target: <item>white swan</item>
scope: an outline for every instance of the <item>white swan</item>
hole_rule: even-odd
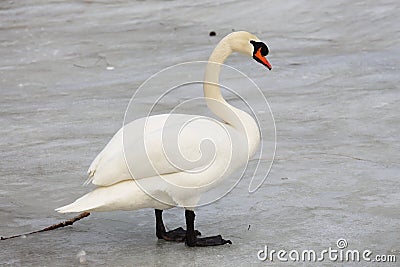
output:
[[[95,159],[88,169],[89,181],[98,186],[95,190],[78,199],[73,203],[55,210],[62,213],[89,211],[132,210],[144,208],[154,208],[156,216],[156,234],[158,238],[173,241],[185,241],[188,246],[221,245],[232,242],[222,239],[221,235],[210,237],[198,238],[199,232],[194,230],[194,208],[204,192],[214,187],[231,173],[247,163],[259,145],[260,140],[259,129],[253,118],[245,112],[230,105],[223,99],[218,84],[221,65],[232,52],[244,53],[270,69],[271,65],[265,57],[268,53],[268,47],[255,36],[247,32],[241,31],[229,34],[220,41],[209,58],[205,74],[204,93],[208,107],[222,122],[202,116],[178,114],[164,114],[138,119],[121,128]],[[185,209],[187,232],[181,228],[166,232],[162,219],[162,210],[182,205]],[[212,146],[199,146],[205,140],[212,141]]]

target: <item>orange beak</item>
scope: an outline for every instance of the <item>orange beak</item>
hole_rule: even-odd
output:
[[[267,59],[263,56],[262,56],[261,52],[261,48],[259,48],[255,54],[253,56],[254,59],[265,66],[270,70],[272,70],[272,66]]]

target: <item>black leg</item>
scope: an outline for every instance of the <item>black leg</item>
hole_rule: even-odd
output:
[[[229,240],[224,240],[221,236],[221,235],[214,236],[201,238],[197,238],[196,233],[194,229],[194,225],[195,215],[194,211],[189,210],[185,210],[185,215],[187,228],[186,235],[186,244],[191,247],[196,246],[214,246],[227,244],[231,244],[233,243]]]
[[[162,210],[155,209],[156,223],[156,235],[158,238],[159,239],[163,239],[163,233],[165,233],[165,228],[162,217]]]
[[[156,235],[158,239],[163,239],[167,241],[183,242],[185,240],[186,236],[186,231],[181,227],[175,229],[167,232],[165,229],[164,222],[163,224],[162,214],[163,210],[161,210],[155,209],[156,223]],[[201,233],[196,230],[195,233],[196,235],[200,235]]]

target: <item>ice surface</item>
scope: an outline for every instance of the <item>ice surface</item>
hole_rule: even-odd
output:
[[[54,208],[67,204],[91,189],[83,186],[89,164],[122,124],[123,115],[130,98],[138,86],[152,74],[173,64],[194,60],[206,60],[218,40],[233,29],[253,32],[269,45],[273,71],[269,72],[243,56],[231,57],[227,63],[246,73],[260,86],[271,105],[277,126],[277,155],[271,173],[264,185],[254,194],[247,193],[249,178],[245,178],[232,193],[212,205],[197,210],[197,228],[205,235],[221,234],[234,242],[232,246],[190,249],[181,244],[156,241],[153,210],[94,214],[68,228],[0,242],[0,264],[22,266],[70,266],[78,264],[76,256],[79,251],[86,251],[85,260],[92,266],[207,266],[266,264],[258,261],[256,252],[266,245],[274,249],[311,249],[320,250],[335,246],[338,238],[346,238],[351,249],[370,249],[376,254],[396,254],[400,259],[400,194],[399,189],[400,167],[400,89],[400,31],[399,2],[395,0],[373,1],[276,1],[52,1],[37,0],[33,1],[1,1],[0,6],[0,184],[0,235],[5,236],[37,230],[69,217],[54,212]],[[183,209],[164,211],[165,221],[169,229],[184,225]],[[212,30],[218,34],[214,38],[208,35]]]

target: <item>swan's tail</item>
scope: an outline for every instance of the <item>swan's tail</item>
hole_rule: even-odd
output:
[[[77,212],[81,212],[88,211],[88,212],[92,211],[101,206],[99,203],[95,203],[94,198],[90,197],[91,193],[89,193],[78,199],[74,202],[72,203],[59,208],[55,209],[57,212],[64,213]]]
[[[107,187],[99,187],[68,205],[55,209],[61,213],[80,212],[89,211],[87,212],[96,211],[128,210],[134,210],[144,208],[166,208],[159,206],[163,204],[155,200],[140,189],[132,179],[128,181],[124,181]]]

